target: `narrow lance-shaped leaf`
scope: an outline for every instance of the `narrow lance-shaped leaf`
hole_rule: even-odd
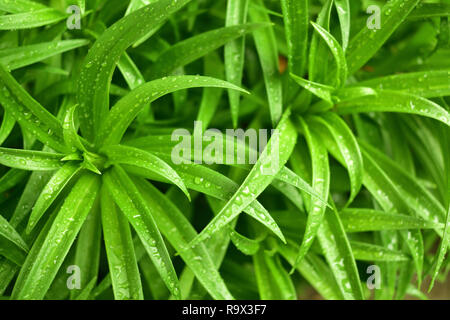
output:
[[[258,241],[253,239],[250,239],[244,236],[233,230],[231,230],[230,234],[230,238],[231,240],[238,250],[247,255],[253,255],[259,250],[260,246]]]
[[[110,112],[108,116],[104,121],[96,140],[98,146],[118,144],[126,130],[138,113],[142,110],[144,106],[169,93],[184,89],[199,87],[210,87],[225,88],[243,91],[243,90],[225,81],[206,77],[192,76],[174,76],[151,81],[135,89],[126,96],[117,102]]]
[[[259,293],[262,300],[272,299],[273,300],[295,300],[296,296],[295,289],[287,272],[283,268],[279,260],[279,257],[273,257],[263,249],[260,249],[258,253],[253,256],[253,260],[255,268],[255,272]]]
[[[3,87],[0,91],[0,102],[3,107],[10,112],[21,126],[32,133],[39,140],[45,144],[58,151],[65,151],[66,149],[62,141],[62,126],[57,119],[44,108],[25,91],[23,87],[19,84],[5,68],[0,63],[0,87]]]
[[[446,203],[448,207],[447,210],[447,214],[444,223],[445,223],[444,227],[442,240],[440,244],[437,256],[435,257],[434,266],[431,276],[432,277],[428,291],[429,290],[430,292],[434,285],[434,283],[439,273],[441,267],[444,262],[445,256],[450,246],[450,134],[449,129],[445,127],[440,129],[443,135],[443,142],[444,164],[446,179]]]
[[[26,231],[29,234],[34,228],[46,211],[52,204],[64,188],[75,175],[81,168],[77,164],[67,163],[56,172],[55,173],[40,194],[34,206],[29,219]]]
[[[115,164],[113,163],[132,165],[162,176],[180,188],[190,200],[189,193],[183,181],[172,167],[164,161],[155,155],[145,151],[133,147],[117,145],[118,146],[112,146],[102,149],[108,159],[108,163]]]
[[[25,251],[28,251],[28,247],[27,245],[20,235],[10,224],[7,220],[0,215],[0,237],[2,237],[16,245],[18,247]]]
[[[34,260],[34,263],[30,271],[26,276],[23,285],[17,295],[17,299],[43,299],[55,276],[77,235],[93,204],[100,186],[100,181],[99,177],[89,173],[85,173],[78,181],[64,202],[49,231],[42,246]]]
[[[263,24],[254,23],[254,24],[239,25],[226,27],[206,32],[188,39],[182,41],[174,45],[162,53],[155,62],[150,69],[150,78],[155,79],[172,74],[175,70],[188,64],[217,49],[229,42],[243,36],[247,33],[256,31],[264,26]]]
[[[337,281],[339,287],[345,299],[356,300],[363,300],[364,297],[354,256],[348,239],[339,218],[339,215],[336,210],[329,210],[326,214],[323,222],[318,231],[318,238],[324,255]]]
[[[130,223],[133,227],[141,240],[146,250],[169,290],[176,298],[180,298],[178,279],[164,241],[155,222],[150,209],[145,201],[143,197],[125,171],[118,166],[114,166],[104,174],[103,179],[112,197],[118,206],[125,215]]]
[[[0,10],[10,13],[15,13],[28,12],[41,10],[47,8],[46,6],[40,3],[35,1],[23,0],[13,0],[15,1],[7,0],[3,0],[1,1],[0,2]]]
[[[15,125],[16,121],[11,112],[5,109],[3,115],[2,123],[0,129],[0,146],[2,145],[9,136],[13,129]]]
[[[78,235],[73,263],[79,267],[82,276],[80,280],[80,289],[71,290],[70,297],[71,300],[78,299],[83,295],[89,295],[91,292],[87,292],[91,279],[96,279],[99,275],[100,257],[102,245],[101,244],[101,222],[100,199],[97,199],[90,213],[86,219]]]
[[[306,122],[301,118],[299,118],[304,136],[307,141],[311,156],[312,162],[312,185],[314,190],[324,199],[328,199],[330,180],[330,172],[328,156],[326,148],[321,144],[316,136],[310,130]],[[304,257],[310,248],[316,236],[323,219],[326,209],[326,204],[312,197],[308,213],[308,219],[301,246],[292,270],[293,271],[298,264]]]
[[[302,1],[290,0],[282,0],[281,3],[285,26],[285,30],[288,47],[288,60],[290,72],[301,76],[304,72],[307,60],[308,38],[309,16],[309,0]]]
[[[13,169],[8,170],[0,179],[0,193],[2,193],[12,188],[22,182],[28,176],[29,172],[26,171],[13,168]]]
[[[156,221],[162,232],[171,244],[179,253],[181,257],[200,282],[214,299],[224,299],[231,300],[233,297],[228,290],[226,285],[204,245],[200,244],[190,250],[183,250],[188,244],[197,234],[186,218],[173,203],[168,200],[164,195],[147,181],[141,180],[136,182],[138,187],[151,209]]]
[[[364,209],[352,208],[350,209],[346,209],[340,212],[341,221],[347,233],[348,232],[364,232],[371,231],[394,230],[421,229],[431,229],[436,227],[436,224],[408,215],[381,211],[369,209]]]
[[[231,83],[241,87],[244,67],[245,35],[242,38],[231,41],[226,44],[224,50],[224,56],[226,79]],[[249,0],[228,0],[227,3],[226,26],[239,25],[244,24],[247,19]],[[240,93],[233,90],[228,90],[233,126],[237,127],[239,113],[240,99]]]
[[[344,51],[345,51],[348,45],[350,36],[351,20],[350,4],[349,0],[335,0],[334,2],[336,7],[340,23],[341,32],[342,38],[342,47]]]
[[[449,126],[450,126],[450,114],[443,108],[437,104],[431,101],[421,97],[405,93],[388,90],[378,90],[376,96],[365,96],[341,102],[336,105],[336,109],[339,114],[344,114],[366,112],[393,112],[414,114],[435,119]]]
[[[421,3],[421,5],[416,7],[411,13],[408,17],[408,20],[424,19],[429,18],[445,16],[450,16],[450,5],[447,1],[447,3]]]
[[[372,157],[362,147],[362,152],[365,165],[365,173],[363,182],[365,186],[385,211],[410,212],[415,206],[409,208],[404,199],[404,195],[386,172],[382,170]],[[418,230],[407,230],[399,232],[407,245],[413,259],[418,275],[419,284],[422,277],[423,260],[424,252],[423,242],[421,234]],[[360,142],[360,146],[362,146],[361,141]]]
[[[143,76],[140,71],[131,58],[127,53],[124,53],[120,60],[119,59],[118,67],[125,79],[130,89],[132,90],[145,83],[145,80]]]
[[[436,70],[434,71],[428,71],[407,73],[394,75],[372,79],[360,82],[358,82],[358,86],[370,87],[376,90],[383,90],[383,89],[399,91],[410,94],[423,97],[424,98],[430,98],[450,95],[450,70]]]
[[[276,175],[286,163],[290,156],[295,146],[297,138],[297,133],[294,126],[289,118],[290,114],[290,110],[288,109],[277,127],[269,142],[256,163],[238,190],[222,209],[220,213],[208,224],[196,239],[192,241],[191,246],[201,242],[236,218],[250,203],[256,199],[275,178]]]
[[[351,250],[356,260],[369,261],[378,261],[397,262],[406,261],[410,260],[410,257],[401,251],[391,250],[385,247],[356,241],[350,241]]]
[[[312,36],[309,52],[308,59],[309,57],[308,73],[309,81],[317,82],[330,83],[325,81],[328,75],[327,73],[328,65],[328,50],[327,46],[323,41],[319,41],[322,39],[317,32],[314,32]],[[327,0],[327,1],[320,11],[315,24],[322,26],[325,30],[329,31],[330,19],[333,4],[334,0]]]
[[[338,116],[334,113],[327,112],[321,117],[314,117],[314,120],[319,122],[324,125],[330,132],[339,148],[346,165],[349,174],[351,186],[351,193],[347,205],[353,201],[359,192],[361,188],[363,176],[363,162],[361,152],[358,144],[352,132],[345,122]]]
[[[77,108],[77,105],[69,108],[64,118],[63,125],[63,135],[65,143],[72,148],[72,151],[80,150],[81,151],[87,151],[80,138],[77,133],[77,129],[75,125],[75,112]]]
[[[193,129],[200,129],[204,130],[208,129],[211,122],[221,102],[223,90],[219,88],[204,88],[203,90],[202,99],[199,110],[197,116],[197,121],[202,123],[202,126],[197,126]],[[224,78],[224,67],[220,57],[218,53],[214,52],[204,57],[204,70],[205,76],[210,76],[219,79]],[[230,89],[229,92],[234,92],[235,90]],[[238,102],[239,100],[240,94],[238,94]],[[194,131],[194,136],[196,133]]]
[[[311,252],[309,252],[302,261],[298,264],[296,268],[309,283],[312,286],[326,299],[331,300],[339,300],[343,299],[342,294],[330,269],[322,259]],[[276,246],[279,253],[292,265],[294,264],[297,253],[298,253],[299,247],[289,242],[287,246],[283,245]]]
[[[333,104],[332,98],[332,94],[335,90],[335,88],[327,85],[325,85],[307,80],[293,74],[289,75],[293,78],[295,82],[318,97],[324,100],[330,104],[330,105]]]
[[[260,64],[263,71],[271,118],[273,126],[276,126],[282,115],[283,104],[282,99],[283,97],[281,77],[279,73],[278,56],[278,50],[274,31],[272,26],[260,30],[256,30],[253,34],[260,61]],[[253,22],[264,22],[271,23],[268,13],[254,6],[250,6],[249,14],[250,18]],[[259,7],[264,8],[264,3],[260,0],[254,1]]]
[[[90,50],[84,61],[84,65],[81,71],[78,84],[79,88],[77,97],[80,108],[80,124],[83,135],[87,140],[93,142],[96,132],[108,113],[109,105],[109,92],[110,82],[116,65],[125,50],[135,42],[145,35],[148,30],[162,21],[185,5],[189,0],[171,1],[173,0],[161,0],[147,6],[131,13],[117,22],[105,31]]]
[[[52,8],[43,9],[34,11],[0,16],[0,30],[13,30],[34,28],[49,25],[64,20],[68,15]]]
[[[385,174],[398,190],[398,193],[401,197],[416,214],[426,220],[436,223],[444,223],[446,212],[442,204],[422,185],[418,182],[400,167],[396,163],[374,147],[364,142],[359,141],[362,150],[366,157],[372,159],[372,162],[376,162],[377,165]],[[442,235],[442,231],[437,228],[436,232]]]
[[[103,187],[101,193],[101,211],[103,231],[104,236],[109,268],[111,276],[114,295],[116,300],[143,300],[143,295],[142,286],[129,224],[123,213],[118,210],[107,189]]]
[[[26,170],[35,170],[40,171],[55,170],[60,168],[63,164],[60,160],[65,156],[62,154],[53,153],[38,151],[33,151],[20,149],[0,148],[0,163],[6,166],[19,169]]]
[[[347,57],[349,74],[353,74],[355,72],[371,59],[376,52],[381,48],[386,41],[401,24],[421,0],[394,0],[385,4],[381,12],[381,25],[379,29],[375,28],[368,28],[365,24],[362,29],[350,42],[347,51]]]
[[[348,70],[347,68],[347,64],[344,52],[342,48],[336,39],[325,29],[319,25],[313,22],[310,22],[316,30],[321,36],[327,44],[331,51],[336,63],[337,69],[336,77],[335,82],[336,87],[342,87],[346,84]]]
[[[16,48],[0,49],[0,63],[4,65],[9,70],[13,70],[27,66],[44,60],[48,58],[62,53],[68,51],[87,45],[90,41],[82,39],[76,40],[69,40],[55,41],[31,45],[21,46]]]

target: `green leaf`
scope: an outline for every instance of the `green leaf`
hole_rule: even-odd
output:
[[[360,300],[364,299],[361,283],[359,277],[353,252],[343,227],[336,210],[329,210],[325,215],[323,222],[318,231],[318,238],[324,255],[337,281],[339,287],[345,299],[356,300]]]
[[[437,70],[435,71],[429,71],[417,72],[394,75],[362,81],[357,84],[359,86],[371,87],[378,91],[383,89],[399,91],[405,93],[418,96],[425,98],[430,98],[450,95],[450,70]]]
[[[414,114],[435,119],[449,126],[450,126],[450,114],[443,108],[437,104],[431,101],[421,97],[405,93],[388,90],[378,90],[376,96],[365,96],[341,102],[336,105],[336,109],[339,114],[344,114],[366,112],[393,112]]]
[[[31,45],[21,46],[16,48],[0,49],[0,63],[4,65],[9,70],[13,70],[27,66],[41,61],[62,53],[87,45],[90,41],[83,39],[76,40],[69,40],[55,41]]]
[[[336,39],[325,29],[319,25],[313,22],[311,23],[315,29],[320,35],[327,44],[331,51],[336,63],[337,69],[336,77],[335,82],[336,87],[340,88],[344,86],[346,82],[348,72],[346,58],[344,52],[342,48]]]
[[[342,294],[330,269],[322,259],[310,252],[300,262],[296,267],[296,268],[309,283],[312,286],[319,292],[322,297],[329,300],[340,300],[343,298]],[[299,247],[289,242],[287,246],[277,246],[277,249],[284,258],[292,265],[294,265],[295,259],[299,249]]]
[[[20,235],[10,224],[7,220],[0,215],[0,236],[9,241],[26,252],[29,250],[27,245]]]
[[[299,75],[303,75],[304,73],[307,60],[308,40],[309,14],[309,1],[282,0],[281,3],[285,28],[286,37],[288,45],[288,60],[290,72]]]
[[[152,215],[152,211],[148,206],[142,195],[137,189],[135,185],[124,170],[118,166],[114,166],[105,173],[103,180],[113,199],[124,214],[137,233],[154,264],[170,292],[176,297],[180,298],[179,284],[178,279],[168,252],[166,246]]]
[[[79,166],[69,163],[67,163],[56,172],[44,188],[40,194],[34,206],[28,222],[26,233],[30,233],[32,231],[43,215],[46,211],[52,204],[64,188],[80,170]]]
[[[236,39],[225,44],[224,53],[224,58],[226,78],[227,81],[237,86],[241,87],[244,67],[245,35],[240,39]],[[246,23],[247,19],[249,0],[227,0],[226,27],[243,24]],[[238,123],[240,100],[240,93],[233,90],[228,90],[229,99],[233,125],[236,129]]]
[[[136,181],[139,190],[147,202],[153,213],[156,221],[162,232],[171,244],[179,253],[183,260],[196,276],[199,281],[214,299],[223,299],[230,300],[234,298],[229,292],[222,278],[208,252],[203,244],[199,244],[190,250],[183,250],[191,240],[195,238],[197,234],[184,215],[162,194],[148,182],[143,180]]]
[[[213,170],[203,166],[194,164],[188,165],[175,165],[173,166],[188,188],[208,195],[220,200],[227,201],[238,191],[239,185],[225,176]],[[282,240],[284,239],[281,231],[274,220],[266,209],[256,200],[255,200],[243,210],[247,214],[264,225]],[[126,166],[127,171],[142,176],[142,172],[130,166]],[[151,178],[154,180],[160,180],[157,176]],[[147,172],[144,177],[149,178]]]
[[[0,237],[0,258],[6,258],[5,262],[10,263],[14,266],[22,266],[24,262],[26,257],[26,253],[23,249],[18,247],[6,238]]]
[[[264,25],[255,23],[256,24],[239,25],[226,27],[206,32],[180,42],[167,49],[166,51],[162,52],[150,69],[151,73],[150,74],[152,79],[156,79],[161,77],[170,75],[177,69],[186,65],[219,48],[229,42],[243,36],[247,33],[256,32]]]
[[[7,111],[5,108],[4,112],[2,122],[0,129],[0,146],[2,145],[9,136],[12,131],[14,127],[16,122],[15,119],[10,111]]]
[[[244,236],[233,230],[231,230],[230,234],[230,238],[233,243],[236,247],[238,249],[243,253],[247,255],[253,255],[259,250],[260,246],[258,241],[256,240],[250,239]]]
[[[416,7],[411,13],[408,17],[408,19],[421,19],[437,17],[444,16],[450,16],[450,4],[448,3],[421,3],[421,5]]]
[[[311,156],[312,162],[312,188],[320,195],[321,199],[327,199],[329,194],[330,172],[327,150],[320,142],[316,136],[310,132],[309,128],[305,121],[301,118],[299,118],[304,136],[307,141]],[[308,209],[308,217],[306,227],[301,246],[292,270],[293,271],[300,261],[304,258],[311,246],[316,236],[323,219],[326,210],[326,206],[323,202],[313,198]]]
[[[289,75],[301,86],[315,95],[320,98],[331,104],[333,104],[332,98],[332,94],[335,90],[335,88],[330,86],[317,83],[304,79],[293,74]]]
[[[421,0],[393,0],[384,5],[381,12],[381,29],[371,29],[364,25],[360,32],[351,39],[347,50],[347,57],[349,74],[353,74],[371,59],[407,17],[420,1]]]
[[[65,151],[66,148],[62,141],[62,126],[56,118],[45,109],[25,91],[22,87],[2,65],[0,65],[0,86],[3,87],[0,91],[0,103],[7,111],[11,113],[20,125],[30,131],[36,138],[57,151]]]
[[[351,189],[350,197],[347,203],[348,206],[355,198],[361,189],[363,177],[363,160],[359,146],[352,132],[345,122],[338,116],[334,113],[328,112],[321,117],[314,117],[313,119],[326,127],[332,136],[338,146],[344,161],[350,177]]]
[[[445,209],[441,203],[421,184],[416,179],[406,172],[392,160],[372,146],[364,142],[360,141],[359,142],[365,157],[372,159],[371,161],[376,163],[377,165],[393,183],[398,190],[398,194],[411,209],[415,211],[418,216],[428,221],[436,223],[440,222],[444,223],[446,214]],[[435,230],[439,233],[442,234],[442,230]]]
[[[340,212],[341,221],[347,233],[348,232],[365,232],[370,231],[393,230],[422,229],[427,229],[436,228],[435,224],[415,217],[403,214],[386,212],[370,209],[360,209],[353,208],[349,209],[346,209]]]
[[[113,164],[125,164],[135,166],[139,168],[162,176],[180,188],[190,200],[190,195],[183,181],[172,167],[160,158],[153,154],[133,147],[117,145],[118,146],[111,146],[101,149],[101,152],[105,153],[108,159],[108,163]]]
[[[80,289],[74,289],[70,291],[70,300],[76,300],[80,299],[82,295],[89,295],[90,292],[86,292],[90,285],[89,281],[97,278],[99,274],[101,243],[101,216],[99,199],[97,199],[90,213],[86,219],[79,233],[76,245],[75,256],[73,263],[79,267],[82,276],[80,280]]]
[[[408,256],[400,251],[391,250],[381,246],[360,242],[354,241],[350,241],[351,250],[356,260],[368,261],[372,262],[373,261],[378,262],[376,261],[398,262],[411,260]]]
[[[309,80],[315,82],[325,82],[328,75],[327,73],[328,65],[328,50],[326,45],[323,40],[321,42],[317,32],[312,33],[312,38],[309,51],[309,61],[308,72]],[[325,29],[329,31],[330,19],[333,0],[328,0],[319,13],[317,20],[317,24],[322,26]]]
[[[94,277],[94,278],[90,280],[80,293],[76,298],[75,300],[89,300],[89,298],[95,286],[97,281],[97,277]]]
[[[20,149],[0,148],[0,163],[6,166],[19,169],[26,170],[35,170],[39,171],[54,170],[59,169],[63,164],[61,161],[64,155],[60,154],[38,151],[33,151]]]
[[[443,145],[444,161],[444,165],[446,176],[446,195],[445,199],[448,207],[446,216],[445,221],[442,240],[439,247],[438,253],[435,258],[434,264],[431,276],[432,278],[428,289],[430,292],[434,285],[434,283],[439,273],[439,271],[444,261],[445,255],[448,250],[450,241],[450,180],[450,153],[449,155],[450,148],[449,144],[450,140],[450,134],[448,128],[443,128],[441,131],[443,135]]]
[[[277,128],[260,157],[237,191],[222,209],[220,213],[207,225],[196,239],[192,241],[191,246],[199,243],[209,237],[215,232],[232,221],[253,201],[257,198],[274,179],[276,175],[283,167],[289,158],[295,146],[297,138],[297,133],[292,123],[289,118],[290,114],[289,108],[283,116]],[[279,144],[282,140],[282,145]]]
[[[118,144],[122,137],[128,127],[144,106],[169,93],[184,89],[199,87],[208,87],[225,88],[237,90],[244,92],[243,90],[225,81],[207,77],[191,76],[174,76],[160,79],[149,82],[137,88],[117,102],[111,110],[107,118],[103,121],[101,129],[96,138],[97,144],[102,146]]]
[[[443,233],[443,237],[439,247],[438,253],[435,259],[433,271],[431,276],[432,276],[428,291],[430,292],[434,285],[434,283],[444,260],[446,254],[448,250],[450,238],[450,226],[449,228],[450,222],[450,205],[447,214],[447,216]]]
[[[80,138],[77,133],[77,129],[75,125],[75,112],[77,108],[77,104],[75,106],[68,108],[64,118],[63,125],[63,134],[64,140],[67,145],[71,147],[72,151],[80,150],[85,152],[87,151]]]
[[[2,193],[12,188],[20,183],[27,177],[28,173],[27,171],[16,169],[12,169],[8,170],[0,179],[0,193]]]
[[[40,3],[35,1],[23,0],[4,0],[0,1],[0,10],[10,13],[15,13],[28,12],[41,10],[47,8],[46,6]]]
[[[120,60],[119,59],[118,67],[125,79],[130,89],[132,90],[145,83],[145,80],[143,76],[140,71],[131,58],[127,53],[124,53]]]
[[[349,0],[335,0],[334,3],[336,7],[340,23],[342,38],[342,46],[344,52],[348,46],[350,35],[351,22],[351,18],[350,5]]]
[[[117,208],[107,189],[104,186],[101,193],[102,223],[109,268],[111,276],[115,300],[143,300],[143,291],[131,233],[128,222],[124,215]]]
[[[288,274],[282,266],[278,257],[272,257],[265,251],[262,248],[253,258],[256,278],[260,296],[260,299],[265,300],[296,300],[296,294],[295,289]]]
[[[87,140],[92,142],[96,136],[96,132],[108,113],[109,105],[109,91],[110,83],[116,65],[125,50],[135,42],[145,35],[149,29],[159,24],[191,0],[181,0],[176,2],[169,0],[162,0],[151,4],[136,11],[131,13],[114,24],[103,33],[90,50],[84,61],[84,64],[79,77],[77,97],[80,108],[80,124],[81,130]]]
[[[27,29],[39,27],[48,25],[56,23],[67,18],[67,14],[61,12],[52,8],[46,8],[44,9],[28,12],[14,14],[4,15],[0,16],[0,30],[10,30]]]
[[[29,272],[24,279],[23,285],[16,294],[17,299],[43,299],[64,259],[89,212],[93,204],[100,186],[100,181],[98,177],[92,174],[85,173],[78,181],[66,199],[45,238],[45,240],[36,257],[31,257],[34,261]]]
[[[197,121],[202,122],[202,127],[199,126],[194,129],[200,128],[205,131],[209,126],[220,104],[222,96],[223,90],[219,88],[204,88],[201,102],[197,117]],[[207,55],[204,59],[204,71],[205,75],[219,79],[224,78],[224,67],[220,57],[216,52]],[[240,93],[237,93],[238,103],[240,100]],[[237,91],[229,89],[229,93]],[[230,104],[231,106],[231,99]]]
[[[281,76],[279,72],[278,51],[277,44],[273,28],[268,26],[267,28],[256,30],[253,34],[264,78],[272,123],[275,128],[282,115],[283,111],[283,97]],[[254,6],[250,6],[249,15],[252,22],[258,22],[271,23],[268,13]],[[253,2],[260,7],[265,8],[264,4],[262,0],[257,0]]]
[[[365,145],[359,140],[365,165],[365,174],[363,182],[365,186],[380,205],[384,211],[394,211],[411,213],[411,210],[417,210],[416,213],[423,217],[424,212],[417,209],[415,205],[410,205],[410,208],[404,198],[406,193],[400,190],[398,185],[390,178],[395,171],[388,170],[389,174],[384,171],[376,161],[372,158],[373,154],[369,155],[366,151]],[[399,232],[407,245],[413,259],[418,275],[419,284],[421,282],[423,263],[424,250],[422,237],[420,232],[416,230],[409,230]],[[413,199],[410,195],[407,200]],[[425,217],[426,220],[430,220],[429,217]],[[429,215],[436,215],[434,212]],[[417,191],[413,191],[417,195]],[[424,197],[421,193],[420,197]],[[416,203],[416,198],[413,203]]]

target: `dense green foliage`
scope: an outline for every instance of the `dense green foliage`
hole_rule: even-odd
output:
[[[436,281],[446,282],[450,264],[447,253],[450,239],[450,1],[393,0],[387,1],[345,0],[0,0],[0,298],[11,299],[292,299],[308,297],[312,287],[323,299],[402,299],[413,296],[423,299]],[[207,143],[192,145],[192,161],[199,152],[205,156],[203,163],[173,163],[172,152],[178,143],[170,138],[175,129],[187,129],[196,135],[207,129],[276,129],[255,164],[217,164],[206,156]],[[223,150],[223,155],[234,158],[241,148],[248,157],[259,152],[250,143],[239,141],[237,148]],[[373,265],[379,266],[380,287],[372,290],[367,286]],[[69,28],[75,16],[66,9],[73,4],[81,10],[80,28]],[[370,5],[380,7],[379,28],[369,23],[376,13],[366,13]],[[80,268],[80,287],[69,287],[74,268]]]

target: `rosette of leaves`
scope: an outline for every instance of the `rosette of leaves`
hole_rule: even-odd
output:
[[[430,290],[436,278],[445,280],[449,264],[447,258],[450,185],[448,96],[450,92],[448,2],[427,4],[417,0],[381,2],[380,29],[367,26],[366,1],[295,1],[291,0],[163,1],[54,1],[50,6],[26,0],[0,1],[0,27],[6,47],[0,49],[0,104],[4,110],[0,135],[0,163],[8,169],[0,180],[0,190],[10,197],[2,201],[13,207],[0,219],[0,293],[14,299],[82,299],[205,298],[296,299],[305,281],[325,299],[365,299],[371,296],[365,285],[367,267],[375,263],[381,270],[381,287],[373,296],[378,299],[403,299],[407,294],[425,297],[419,289],[425,276],[431,276]],[[171,156],[177,144],[170,135],[176,127],[191,129],[194,119],[203,124],[193,129],[193,137],[210,127],[277,128],[261,153],[245,141],[238,141],[233,150],[223,150],[223,157],[235,157],[243,150],[247,157],[258,155],[256,164],[216,163],[205,142],[201,147],[192,142],[192,151],[182,164],[173,163]],[[67,32],[65,7],[76,3],[82,11],[82,30]],[[70,292],[67,287],[67,267],[75,265],[81,269],[81,287]],[[184,89],[204,88],[200,96],[192,94]],[[217,137],[226,142],[234,138],[224,134]],[[199,153],[203,156],[203,163],[192,162]]]

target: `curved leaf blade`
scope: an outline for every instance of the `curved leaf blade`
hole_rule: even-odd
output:
[[[117,205],[125,215],[137,233],[154,264],[169,290],[175,297],[180,298],[180,293],[178,279],[164,241],[155,222],[151,211],[143,197],[125,171],[118,166],[114,166],[103,175],[103,180],[111,195]]]
[[[30,233],[34,228],[46,211],[51,205],[55,200],[64,188],[69,182],[77,173],[81,168],[77,165],[71,163],[67,163],[56,172],[44,188],[40,194],[34,206],[30,216],[26,230],[27,233]]]
[[[58,270],[62,264],[74,240],[91,209],[100,186],[100,181],[99,177],[92,174],[85,173],[78,181],[65,200],[48,233],[35,259],[29,272],[25,277],[23,284],[20,289],[16,294],[17,299],[43,299],[53,280]]]

